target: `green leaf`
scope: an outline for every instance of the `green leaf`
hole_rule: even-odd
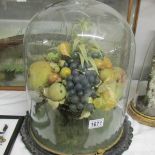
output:
[[[83,57],[86,62],[87,64],[88,62],[88,58],[86,48],[84,44],[80,44],[79,47],[81,53]]]
[[[99,73],[96,65],[94,59],[93,60],[90,56],[89,59],[89,61],[93,68],[96,72],[99,76]]]
[[[80,39],[79,38],[75,38],[73,44],[73,51],[75,51],[77,47],[80,42]]]
[[[84,60],[83,56],[79,53],[81,64],[83,69],[84,65]]]
[[[88,111],[84,111],[86,110],[82,111],[82,113],[79,119],[89,118],[88,117],[90,116],[90,112]]]

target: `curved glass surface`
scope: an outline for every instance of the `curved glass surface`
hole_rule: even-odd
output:
[[[135,99],[135,108],[142,113],[149,116],[155,117],[155,100],[154,91],[155,87],[154,83],[155,75],[155,39],[154,37],[150,43],[145,59],[143,64],[143,68],[142,69],[140,78],[138,82],[136,94],[134,101]]]
[[[76,0],[72,1],[62,2],[45,9],[34,17],[29,24],[25,36],[26,59],[27,83],[27,87],[28,93],[31,99],[31,131],[37,143],[47,150],[53,152],[67,154],[80,154],[93,153],[102,148],[107,148],[115,143],[120,135],[125,115],[129,87],[134,61],[135,46],[132,32],[125,20],[113,9],[102,3],[93,0],[89,1]]]

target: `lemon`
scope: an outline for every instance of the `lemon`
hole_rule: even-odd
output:
[[[60,76],[63,78],[66,78],[71,75],[71,69],[67,67],[63,67],[60,72]]]

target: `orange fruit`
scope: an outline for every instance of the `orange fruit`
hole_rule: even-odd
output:
[[[48,83],[51,84],[55,82],[56,82],[60,81],[61,78],[60,77],[57,73],[50,73],[48,79]]]
[[[111,60],[107,57],[104,57],[102,61],[102,68],[112,68],[112,64]]]

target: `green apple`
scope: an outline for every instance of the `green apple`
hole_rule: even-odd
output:
[[[45,96],[53,101],[60,101],[64,99],[66,95],[66,89],[63,84],[59,83],[56,83],[52,84],[49,88],[45,88],[44,91],[44,93],[43,93]]]
[[[50,61],[58,62],[60,59],[60,53],[58,51],[51,49],[48,50],[49,52],[46,57],[47,60]]]
[[[60,68],[58,64],[53,62],[50,62],[50,66],[51,66],[53,72],[58,73],[60,70]]]

